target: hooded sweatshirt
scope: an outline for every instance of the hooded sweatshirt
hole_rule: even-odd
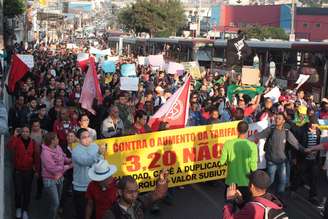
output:
[[[67,158],[65,153],[62,150],[60,146],[56,146],[56,148],[51,148],[43,144],[42,147],[41,159],[42,175],[43,179],[52,179],[54,180],[58,179],[63,176],[64,172],[69,169],[71,168],[71,160]]]
[[[282,203],[273,195],[269,193],[267,193],[262,196],[256,197],[250,202],[246,203],[246,205],[239,211],[235,213],[233,211],[233,205],[231,204],[227,204],[224,206],[223,213],[223,219],[251,219],[249,218],[256,219],[263,219],[265,214],[265,209],[254,202],[258,202],[267,207],[274,209],[282,209],[283,207]]]

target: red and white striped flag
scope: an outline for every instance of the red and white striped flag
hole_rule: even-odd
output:
[[[9,70],[8,81],[8,92],[11,93],[15,91],[16,83],[24,77],[25,75],[29,70],[30,69],[34,67],[34,60],[32,55],[25,55],[15,54],[12,56],[11,65]]]
[[[79,102],[81,103],[81,107],[87,110],[93,114],[95,115],[96,113],[93,108],[93,102],[95,98],[98,100],[98,103],[102,103],[103,99],[100,86],[99,81],[97,77],[97,74],[95,62],[93,58],[89,58],[89,67],[85,77],[84,83],[82,88],[81,95]]]
[[[157,131],[161,121],[167,122],[170,129],[182,128],[186,126],[188,118],[189,108],[190,85],[191,80],[190,76],[189,76],[183,86],[178,89],[168,100],[165,104],[161,106],[159,110],[150,118],[148,124],[152,129],[153,131]]]
[[[89,59],[89,54],[87,53],[79,53],[77,56],[77,63],[78,67],[80,67],[81,68],[83,72],[87,70]]]

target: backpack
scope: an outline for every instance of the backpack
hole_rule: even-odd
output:
[[[270,128],[270,132],[268,138],[267,136],[266,141],[264,147],[264,151],[266,151],[268,147],[269,142],[273,134],[275,127],[276,126],[271,126]],[[286,143],[284,144],[287,144],[288,135],[289,131],[289,129],[285,129]]]
[[[264,210],[264,219],[287,219],[289,218],[286,212],[282,209],[276,209],[269,207],[266,206],[259,202],[253,201],[255,202],[251,202],[263,208]]]

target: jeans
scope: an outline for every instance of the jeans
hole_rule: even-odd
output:
[[[47,218],[51,219],[55,219],[56,218],[62,192],[63,182],[63,177],[58,180],[47,179],[43,179],[43,191],[49,206],[48,207],[47,214],[48,214]]]
[[[76,219],[83,219],[85,218],[86,204],[87,201],[85,195],[86,192],[77,191],[73,190],[73,197],[74,203],[76,214]]]
[[[24,211],[28,211],[32,187],[32,183],[34,174],[33,170],[22,171],[16,170],[14,175],[15,191],[15,202],[16,208],[20,208]]]
[[[270,178],[271,184],[273,184],[275,180],[275,176],[277,172],[277,174],[279,179],[278,179],[276,191],[277,194],[280,194],[284,192],[287,184],[287,167],[286,162],[278,163],[279,164],[269,161],[267,161],[267,171]]]
[[[309,199],[317,196],[317,182],[319,174],[319,169],[320,169],[317,161],[315,160],[310,160],[304,159],[306,160],[302,161],[300,169],[301,169],[301,177],[303,177],[303,182],[308,182],[310,187]]]

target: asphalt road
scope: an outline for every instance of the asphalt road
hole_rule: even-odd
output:
[[[146,218],[149,219],[216,219],[221,218],[222,214],[224,186],[222,182],[215,182],[214,185],[209,185],[205,183],[196,184],[188,186],[183,189],[178,188],[174,190],[174,203],[170,206],[162,202],[160,204],[161,209],[159,213],[154,215],[148,212]],[[319,213],[319,210],[305,199],[307,192],[305,188],[301,188],[296,195],[287,197],[285,201],[287,206],[287,212],[292,219],[318,219],[322,218]],[[47,208],[44,200],[36,200],[32,197],[33,199],[31,204],[30,219],[47,219],[43,216]],[[65,203],[63,219],[74,219],[73,213],[74,211],[72,201],[70,199]],[[322,177],[319,184],[319,189],[321,197],[328,192],[327,183]]]

